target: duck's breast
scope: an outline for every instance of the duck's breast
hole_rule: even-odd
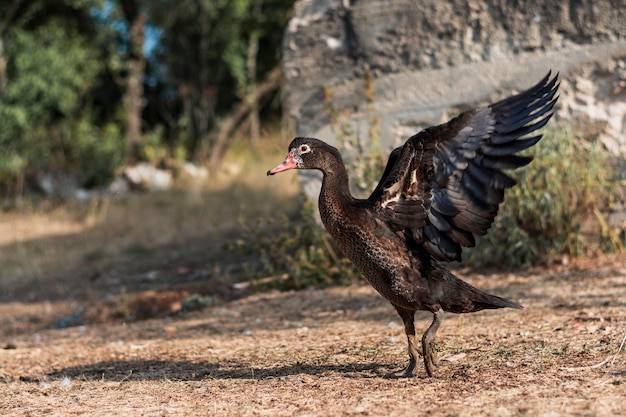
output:
[[[420,273],[412,270],[415,266],[415,261],[401,238],[383,223],[368,212],[364,210],[338,216],[323,216],[322,219],[329,233],[336,242],[344,255],[350,259],[368,282],[384,297],[396,305],[409,306],[409,295],[405,290],[407,285],[399,285],[400,281],[407,280],[407,276],[420,277]],[[413,280],[412,286],[415,291],[422,285],[417,280]]]

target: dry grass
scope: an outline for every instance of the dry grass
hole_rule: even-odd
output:
[[[120,274],[131,264],[142,264],[140,269],[145,272],[160,268],[167,259],[184,268],[186,260],[176,260],[189,254],[189,263],[210,267],[223,255],[218,249],[235,234],[241,220],[270,216],[277,206],[282,212],[296,212],[298,203],[296,179],[292,176],[282,176],[268,181],[265,174],[268,167],[284,157],[283,150],[269,145],[270,152],[256,153],[242,151],[229,157],[222,172],[201,183],[179,183],[178,187],[169,191],[111,197],[94,198],[89,204],[76,204],[48,209],[28,209],[18,212],[0,214],[0,300],[21,299],[49,299],[59,292],[74,291],[76,282],[98,280],[98,276],[80,276],[84,273],[107,276],[111,269],[121,269]],[[51,281],[68,285],[55,288],[49,285]]]
[[[285,175],[266,180],[263,173],[284,157],[282,148],[270,155],[229,160],[242,166],[242,173],[215,178],[195,190],[178,190],[99,202],[91,206],[1,215],[0,220],[0,284],[0,343],[0,414],[17,416],[56,415],[131,416],[191,415],[240,416],[358,416],[561,416],[626,416],[626,352],[618,350],[626,332],[626,257],[606,257],[575,262],[566,267],[528,271],[520,274],[491,274],[462,271],[472,284],[524,303],[523,311],[504,310],[447,316],[439,333],[441,365],[436,378],[426,378],[423,369],[417,378],[396,380],[383,377],[406,363],[406,347],[401,322],[389,304],[366,285],[302,292],[259,294],[224,303],[207,311],[133,322],[103,318],[98,309],[110,300],[128,299],[127,306],[146,301],[151,305],[174,303],[178,294],[195,291],[219,294],[226,286],[219,280],[237,278],[237,259],[229,259],[219,250],[224,240],[237,233],[238,218],[268,215],[279,206],[281,212],[295,210],[297,198],[294,175]],[[86,326],[54,330],[54,319],[72,312],[84,305]],[[425,330],[430,320],[428,314],[418,314],[417,326]]]
[[[367,286],[292,293],[277,293],[253,296],[187,317],[145,321],[124,325],[107,324],[21,335],[15,340],[16,349],[0,352],[0,408],[12,415],[134,415],[305,416],[347,415],[514,416],[617,416],[626,413],[626,369],[624,351],[617,353],[626,328],[626,260],[611,258],[604,266],[556,271],[543,270],[521,275],[472,275],[472,283],[524,302],[525,311],[493,311],[461,316],[449,315],[439,333],[441,364],[436,378],[426,378],[423,370],[419,377],[407,380],[387,380],[384,375],[404,364],[406,356],[401,326],[391,307]],[[420,314],[418,324],[421,329],[428,325],[429,315]]]

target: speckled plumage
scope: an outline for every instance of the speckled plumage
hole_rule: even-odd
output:
[[[541,82],[527,91],[484,108],[465,112],[445,124],[423,130],[392,152],[379,184],[368,199],[355,199],[349,192],[348,176],[340,154],[335,148],[315,138],[295,138],[289,146],[289,154],[283,163],[269,171],[268,175],[294,168],[319,170],[324,174],[319,199],[319,210],[325,227],[341,249],[373,287],[395,307],[404,322],[409,351],[409,365],[395,376],[413,376],[418,354],[415,340],[414,313],[418,310],[431,311],[434,316],[433,322],[422,338],[422,354],[427,372],[431,377],[436,363],[434,345],[436,332],[442,320],[443,312],[464,313],[505,307],[522,308],[518,303],[480,291],[454,276],[439,261],[460,260],[462,246],[474,246],[474,235],[484,235],[495,218],[505,190],[516,183],[501,170],[518,168],[529,163],[532,159],[514,154],[536,144],[542,136],[526,137],[532,132],[544,126],[551,117],[558,87],[557,81],[548,74]]]

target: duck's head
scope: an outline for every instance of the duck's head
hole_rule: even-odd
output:
[[[268,171],[266,175],[273,175],[277,173],[292,169],[319,169],[324,171],[328,163],[329,157],[340,157],[337,149],[318,139],[302,137],[296,137],[290,144],[288,148],[288,154],[283,162],[274,168]]]

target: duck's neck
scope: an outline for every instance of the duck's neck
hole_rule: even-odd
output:
[[[320,208],[321,211],[325,210],[330,214],[338,214],[350,204],[354,201],[349,188],[349,178],[345,167],[342,162],[338,164],[334,164],[332,168],[323,170],[323,175],[322,185],[319,198]]]

